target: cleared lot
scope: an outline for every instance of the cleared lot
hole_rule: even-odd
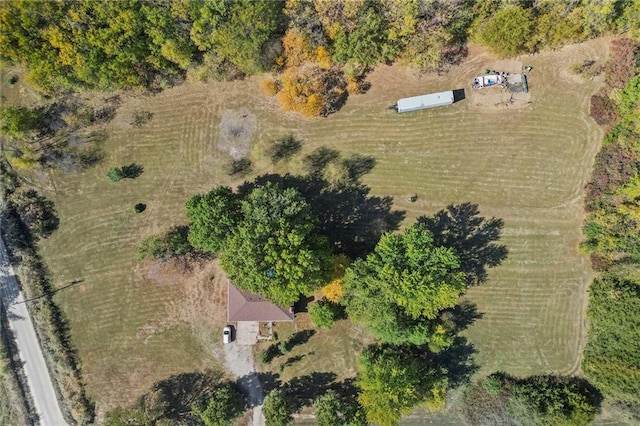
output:
[[[418,77],[398,66],[379,68],[369,76],[373,87],[364,95],[352,97],[340,112],[325,119],[307,120],[280,112],[274,99],[261,94],[257,77],[238,82],[178,87],[151,97],[126,100],[111,126],[105,163],[80,175],[41,174],[32,178],[56,203],[61,219],[60,229],[43,244],[44,255],[59,286],[75,279],[85,279],[82,285],[56,295],[70,318],[74,343],[79,351],[90,395],[97,400],[99,408],[129,402],[156,381],[176,373],[217,365],[222,356],[221,330],[224,320],[225,288],[215,265],[204,265],[187,274],[141,264],[136,260],[135,245],[144,237],[185,221],[183,203],[189,195],[229,181],[221,166],[230,156],[218,148],[221,118],[233,112],[248,110],[255,125],[251,141],[256,173],[294,171],[300,168],[299,158],[274,168],[261,156],[266,142],[289,132],[303,139],[305,152],[324,144],[346,153],[372,154],[378,165],[365,179],[376,195],[394,195],[397,209],[407,210],[407,222],[456,202],[478,202],[482,214],[505,219],[504,243],[511,249],[509,259],[490,275],[489,282],[468,292],[483,316],[466,333],[478,352],[475,357],[485,372],[501,369],[514,374],[577,371],[584,332],[584,304],[589,275],[587,260],[578,252],[582,216],[581,193],[601,133],[588,117],[588,99],[599,83],[570,75],[566,68],[575,62],[606,57],[607,40],[596,41],[521,59],[533,69],[529,80],[530,96],[506,105],[509,94],[470,92],[470,80],[485,68],[518,72],[522,63],[499,61],[473,48],[466,63],[447,74]],[[448,107],[400,115],[386,109],[402,97],[465,87],[468,99]],[[104,177],[107,168],[135,162],[145,167],[141,177],[112,184]],[[152,121],[137,129],[127,123],[126,117],[141,109],[153,113]],[[352,372],[357,343],[335,354],[346,361],[332,366]],[[318,368],[319,358],[309,357],[290,372],[305,374],[304,368]],[[134,203],[148,204],[143,214],[133,213]],[[325,334],[316,333],[307,345],[319,344]],[[407,194],[418,194],[417,202],[408,202]]]

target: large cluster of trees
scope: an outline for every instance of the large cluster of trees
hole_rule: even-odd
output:
[[[499,0],[477,2],[473,7],[476,12],[474,22],[470,29],[470,33],[475,41],[479,42],[500,56],[512,56],[523,53],[531,53],[547,47],[556,48],[566,43],[583,40],[613,31],[628,31],[636,38],[640,36],[640,7],[637,2],[629,1],[616,2],[612,1],[596,2],[586,0],[571,2],[561,2],[550,0],[531,2],[514,2]]]
[[[601,151],[597,155],[591,179],[586,188],[585,209],[587,213],[584,229],[586,240],[582,246],[591,256],[592,266],[601,273],[591,284],[588,315],[589,329],[582,367],[585,374],[604,394],[619,404],[627,407],[636,418],[640,418],[640,405],[637,398],[640,393],[640,347],[638,343],[637,332],[640,321],[640,290],[638,274],[640,270],[640,161],[640,86],[640,46],[627,38],[612,42],[611,57],[605,67],[605,87],[591,99],[591,115],[607,130]]]
[[[186,202],[187,216],[190,222],[189,240],[196,249],[220,254],[221,263],[230,278],[237,287],[260,294],[270,301],[287,306],[297,301],[301,294],[308,294],[328,283],[332,262],[331,249],[328,239],[318,233],[318,222],[306,200],[293,188],[284,189],[272,182],[262,186],[256,187],[246,194],[233,193],[229,187],[219,187],[206,194],[193,196]]]
[[[269,93],[277,94],[283,108],[311,116],[326,115],[341,107],[347,95],[364,91],[363,76],[369,68],[382,63],[401,61],[423,71],[438,69],[459,61],[464,55],[468,34],[499,55],[511,56],[611,32],[628,30],[633,37],[640,37],[640,7],[635,1],[607,2],[578,1],[566,3],[549,0],[530,2],[458,0],[450,1],[386,0],[287,0],[283,2],[266,0],[208,1],[173,0],[164,2],[149,0],[129,0],[114,2],[78,1],[70,2],[13,1],[0,3],[0,57],[28,68],[28,80],[43,91],[144,87],[157,90],[185,79],[203,80],[232,78],[267,71],[278,72],[277,78],[267,83]]]

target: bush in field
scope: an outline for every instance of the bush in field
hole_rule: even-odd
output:
[[[110,181],[115,183],[123,179],[124,177],[124,173],[123,173],[121,168],[116,167],[112,167],[114,168],[110,168],[107,172],[106,175],[109,180]]]
[[[225,165],[224,169],[225,173],[229,176],[244,176],[250,173],[252,168],[252,163],[250,159],[246,158],[239,159],[234,159]]]
[[[44,120],[45,116],[43,109],[30,109],[23,107],[6,107],[0,110],[0,132],[8,136],[19,139],[27,139],[41,135],[45,131],[46,127]]]
[[[143,167],[135,163],[134,163],[120,167],[116,167],[110,168],[107,172],[107,177],[110,181],[114,183],[126,178],[129,179],[134,179],[140,176],[143,171]]]
[[[142,203],[138,203],[134,205],[134,212],[137,213],[141,213],[146,210],[146,204]]]
[[[325,299],[324,299],[312,304],[309,309],[310,316],[311,320],[316,327],[330,329],[335,323],[335,322],[343,316],[343,309],[340,305]]]

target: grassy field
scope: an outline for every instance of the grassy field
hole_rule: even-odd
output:
[[[601,133],[588,116],[588,101],[599,81],[585,81],[568,73],[568,66],[586,59],[606,59],[608,41],[599,40],[514,61],[499,61],[473,47],[466,63],[443,75],[416,76],[399,66],[378,68],[369,76],[372,86],[368,93],[350,98],[343,110],[325,119],[307,120],[280,111],[274,99],[261,94],[259,77],[230,83],[184,85],[150,97],[122,97],[124,103],[108,128],[105,163],[78,175],[43,173],[32,176],[32,182],[55,201],[61,218],[60,229],[41,246],[59,288],[75,280],[83,281],[55,296],[70,318],[74,344],[78,347],[90,396],[96,399],[99,409],[131,401],[156,381],[178,372],[214,367],[219,364],[219,329],[224,321],[224,285],[215,264],[204,265],[189,273],[155,264],[142,265],[136,260],[135,247],[142,238],[185,221],[183,202],[190,195],[230,181],[220,167],[231,155],[219,146],[221,118],[231,117],[255,159],[255,174],[299,169],[299,157],[274,169],[261,155],[267,141],[291,132],[303,139],[305,153],[323,144],[346,153],[372,154],[378,165],[364,180],[376,195],[394,195],[397,209],[407,210],[407,223],[455,202],[478,202],[482,214],[505,219],[504,242],[510,249],[509,260],[490,274],[488,282],[467,294],[484,316],[465,332],[477,350],[476,359],[484,373],[500,369],[515,374],[578,372],[583,339],[586,290],[590,277],[587,259],[578,252],[582,214],[582,191]],[[468,82],[487,67],[518,73],[523,63],[533,67],[529,80],[530,95],[516,94],[508,107],[509,94],[497,91],[472,93]],[[386,109],[401,97],[464,87],[468,98],[449,107],[401,115]],[[112,184],[105,178],[106,169],[135,162],[145,167],[139,178]],[[129,124],[135,111],[151,111],[153,119],[139,128]],[[134,214],[133,205],[139,201],[148,205],[144,214]],[[297,363],[296,374],[316,367],[315,363]],[[317,333],[310,342],[327,340],[323,333]],[[417,202],[406,201],[408,194],[418,194]],[[355,363],[348,361],[343,368],[352,369]]]

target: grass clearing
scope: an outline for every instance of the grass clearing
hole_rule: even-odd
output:
[[[70,319],[74,345],[78,348],[88,392],[97,402],[99,412],[115,404],[129,403],[155,382],[172,374],[218,366],[220,330],[224,317],[224,287],[215,264],[206,264],[189,275],[167,271],[150,274],[136,259],[136,247],[141,239],[185,222],[184,201],[193,194],[231,181],[222,168],[234,153],[219,150],[220,124],[224,115],[247,110],[256,127],[251,140],[255,174],[301,170],[301,155],[273,166],[264,153],[270,141],[291,133],[303,141],[302,154],[324,145],[343,152],[375,156],[378,164],[365,180],[375,195],[393,195],[398,209],[407,210],[407,224],[420,215],[432,213],[453,202],[478,202],[482,215],[505,219],[504,242],[511,252],[506,262],[490,274],[488,282],[467,294],[484,316],[465,332],[477,350],[476,359],[485,374],[500,369],[516,375],[549,372],[578,372],[583,339],[586,289],[590,279],[588,260],[578,252],[582,214],[582,190],[602,133],[588,116],[589,96],[597,89],[598,81],[582,80],[568,72],[573,63],[606,57],[609,40],[601,39],[513,61],[498,61],[472,46],[468,61],[446,74],[418,77],[399,66],[377,68],[369,77],[373,87],[365,94],[350,98],[340,112],[324,119],[307,120],[279,110],[276,100],[261,93],[259,77],[228,83],[184,85],[147,97],[125,98],[116,118],[109,124],[105,163],[77,175],[38,172],[31,177],[32,183],[55,202],[60,216],[60,229],[40,245],[58,288],[78,279],[83,282],[55,295]],[[471,93],[470,80],[487,68],[519,73],[522,63],[534,67],[529,79],[530,95],[505,107],[509,93]],[[464,87],[468,98],[452,106],[400,115],[385,108],[401,97]],[[308,343],[296,349],[301,354],[326,348],[330,353],[333,336],[349,340],[354,328],[342,321],[331,331],[318,331]],[[107,181],[106,170],[134,162],[145,168],[140,177],[115,183]],[[284,369],[283,376],[305,374],[317,369],[318,356],[308,356]],[[356,345],[342,347],[339,376],[354,371]],[[127,119],[138,111],[150,111],[152,119],[137,128]],[[135,203],[145,203],[148,209],[139,215],[132,210]],[[409,194],[418,194],[417,202],[407,201]],[[338,361],[328,358],[327,367]]]

